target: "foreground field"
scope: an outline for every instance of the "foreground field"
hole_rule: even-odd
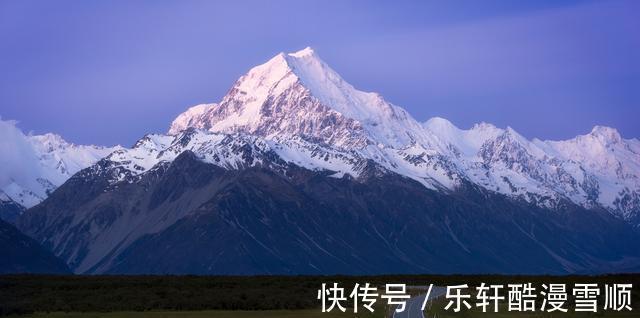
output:
[[[639,315],[637,311],[630,312],[600,311],[596,313],[575,312],[571,310],[565,313],[559,312],[554,312],[550,313],[538,311],[534,312],[509,312],[506,306],[500,306],[500,309],[498,313],[490,312],[484,313],[476,308],[466,311],[456,313],[444,310],[446,303],[446,299],[441,299],[433,303],[432,310],[425,312],[424,317],[451,318],[473,317],[486,318],[571,318],[590,318],[594,317],[613,318],[637,318]]]
[[[322,317],[326,318],[341,317],[384,317],[389,307],[380,299],[375,314],[362,311],[356,315],[349,311],[345,313],[338,312],[322,313],[317,295],[318,289],[324,283],[338,283],[346,289],[345,297],[356,283],[370,283],[382,292],[385,283],[403,283],[409,286],[424,286],[428,284],[439,286],[466,284],[477,287],[481,282],[493,284],[524,283],[596,283],[600,285],[618,283],[633,284],[631,303],[634,309],[632,314],[611,312],[592,314],[579,314],[571,313],[553,314],[538,312],[526,314],[502,312],[498,314],[485,314],[472,310],[456,314],[442,310],[444,305],[434,306],[428,317],[476,317],[595,317],[636,317],[640,306],[640,274],[625,275],[585,276],[536,276],[462,275],[446,276],[441,275],[369,276],[246,276],[239,277],[225,276],[49,276],[27,275],[0,276],[0,315],[39,317],[117,318],[122,317],[145,318],[180,317],[190,318],[205,317]]]
[[[333,318],[354,317],[354,313],[322,313],[318,310],[284,310],[262,311],[205,311],[183,312],[168,311],[148,312],[125,312],[103,313],[40,313],[29,315],[26,317],[35,318],[206,318],[295,318]],[[373,314],[369,313],[358,314],[357,317],[368,318],[380,318],[384,317],[383,312],[377,312]]]
[[[354,314],[349,312],[345,313],[322,313],[318,310],[275,310],[271,311],[191,311],[183,312],[169,311],[135,312],[91,313],[39,313],[23,316],[29,318],[294,318],[344,318],[348,317],[371,318],[380,318],[387,317],[383,311],[378,311],[374,313],[362,313]],[[638,312],[615,312],[593,313],[589,314],[585,313],[567,313],[555,314],[536,312],[538,313],[511,313],[507,312],[493,313],[468,312],[454,313],[439,309],[424,313],[424,317],[452,318],[469,317],[504,318],[545,318],[549,317],[572,318],[604,317],[617,318],[634,318],[638,317]]]

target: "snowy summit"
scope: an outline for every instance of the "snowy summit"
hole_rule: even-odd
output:
[[[623,139],[614,128],[596,126],[590,134],[565,141],[528,140],[511,128],[502,129],[486,123],[478,124],[468,130],[460,129],[444,118],[434,118],[421,124],[403,109],[384,100],[379,94],[357,90],[324,62],[312,48],[307,48],[293,53],[280,53],[265,63],[254,68],[237,80],[227,95],[218,103],[199,105],[178,116],[171,126],[168,134],[176,136],[189,127],[215,133],[252,135],[265,140],[285,159],[310,168],[336,171],[336,176],[347,174],[357,177],[360,165],[367,160],[372,160],[389,170],[414,179],[433,189],[453,190],[463,182],[471,182],[487,189],[550,207],[566,199],[584,206],[601,206],[626,219],[636,219],[640,213],[640,142],[636,139]]]
[[[510,127],[503,129],[487,123],[476,124],[469,129],[460,129],[444,118],[434,118],[420,123],[402,108],[388,102],[378,93],[360,91],[347,82],[309,47],[297,52],[278,54],[263,64],[254,67],[236,81],[220,102],[192,106],[172,122],[167,135],[149,134],[130,149],[71,145],[55,135],[26,136],[11,126],[4,135],[21,145],[4,152],[10,154],[21,148],[28,151],[15,155],[21,158],[23,168],[12,169],[8,159],[0,176],[0,198],[4,203],[8,199],[24,207],[34,206],[72,175],[102,159],[100,167],[109,167],[110,183],[132,182],[144,174],[172,161],[185,151],[191,151],[204,161],[228,169],[277,163],[280,169],[293,165],[316,171],[326,171],[329,176],[337,178],[348,177],[357,179],[372,173],[394,173],[413,179],[429,189],[446,192],[455,191],[466,183],[551,209],[569,201],[587,208],[604,208],[614,215],[640,226],[640,140],[625,139],[613,128],[597,126],[589,133],[566,141],[529,140]]]

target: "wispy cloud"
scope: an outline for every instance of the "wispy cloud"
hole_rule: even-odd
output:
[[[0,188],[1,188],[13,182],[24,185],[31,185],[41,174],[41,168],[39,164],[38,157],[31,144],[21,130],[17,128],[15,121],[7,121],[0,119]]]

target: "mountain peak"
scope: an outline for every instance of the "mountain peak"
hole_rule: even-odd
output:
[[[70,143],[63,139],[60,135],[52,133],[46,133],[42,135],[32,135],[31,138],[48,147],[51,148],[65,147],[70,145]]]
[[[307,47],[303,49],[296,52],[286,54],[289,56],[297,58],[302,58],[306,57],[313,56],[315,55],[315,51],[310,47]]]
[[[595,125],[590,133],[590,135],[603,140],[611,142],[616,142],[621,141],[622,138],[619,132],[614,128],[609,127],[605,126]]]
[[[273,57],[265,63],[254,67],[243,77],[268,79],[275,80],[279,80],[288,74],[293,73],[296,77],[309,76],[321,76],[318,72],[309,72],[308,68],[316,68],[316,71],[320,70],[325,71],[329,67],[319,57],[312,48],[308,47],[290,54],[282,52]],[[260,84],[271,84],[263,82]]]
[[[455,125],[448,120],[444,118],[440,117],[432,117],[423,124],[423,126],[435,132],[446,132],[454,130],[459,130]]]
[[[375,139],[377,143],[400,147],[412,142],[420,125],[404,110],[385,101],[379,94],[357,90],[324,62],[312,48],[308,47],[299,51],[291,53],[279,53],[263,64],[254,67],[237,81],[221,102],[214,106],[193,108],[179,116],[170,130],[171,135],[190,127],[205,129],[215,132],[234,132],[251,133],[270,138],[295,135],[323,141],[333,145],[357,145],[361,147],[367,144],[366,139]]]

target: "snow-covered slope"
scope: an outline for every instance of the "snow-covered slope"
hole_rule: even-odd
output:
[[[291,54],[279,54],[264,64],[253,68],[237,81],[229,92],[218,105],[197,106],[180,115],[172,125],[169,133],[174,134],[181,128],[186,126],[206,129],[217,132],[245,132],[271,138],[298,136],[315,142],[326,143],[336,147],[352,147],[363,148],[367,145],[380,143],[397,147],[407,144],[419,137],[415,134],[420,132],[419,125],[406,111],[385,101],[379,94],[358,91],[324,63],[311,49],[309,48]]]
[[[511,128],[501,129],[485,123],[477,125],[468,130],[460,130],[444,119],[432,119],[425,123],[425,128],[458,151],[455,162],[461,169],[467,179],[488,189],[552,207],[564,198],[589,208],[601,206],[626,219],[632,219],[638,216],[640,205],[638,198],[640,191],[640,142],[636,139],[624,140],[614,128],[597,126],[588,134],[564,141],[543,141],[536,139],[529,141]]]
[[[216,136],[221,133],[252,136],[275,151],[283,160],[312,169],[325,169],[335,171],[335,177],[347,174],[357,177],[364,161],[372,160],[385,169],[410,177],[433,189],[453,192],[462,182],[471,182],[488,189],[552,208],[566,199],[590,208],[601,206],[630,221],[640,216],[640,141],[623,139],[613,128],[597,127],[589,134],[565,141],[528,140],[511,128],[502,129],[486,123],[478,124],[468,130],[459,129],[445,119],[435,118],[420,124],[401,108],[385,101],[379,94],[359,91],[345,81],[309,48],[298,52],[277,55],[264,64],[254,67],[237,81],[220,103],[195,106],[182,114],[172,123],[169,134],[176,136],[188,128],[208,130]]]
[[[640,197],[640,139],[623,139],[616,129],[596,125],[589,134],[577,136],[576,138],[564,141],[550,141],[542,142],[542,148],[553,156],[573,165],[584,171],[585,178],[581,180],[587,193],[587,198],[608,208],[613,210],[625,218],[639,217]],[[541,144],[536,139],[534,143]]]
[[[190,127],[197,128],[204,128],[199,126],[205,122],[202,118],[203,115],[213,108],[217,106],[217,104],[201,104],[192,107],[183,113],[178,116],[172,123],[169,130],[169,134],[173,135],[177,134],[186,129]]]
[[[16,127],[14,122],[0,120],[0,194],[0,201],[12,201],[26,208],[31,207],[45,199],[49,193],[78,171],[93,164],[106,155],[120,147],[106,147],[75,145],[67,142],[59,136],[54,134],[36,135],[26,135]]]

